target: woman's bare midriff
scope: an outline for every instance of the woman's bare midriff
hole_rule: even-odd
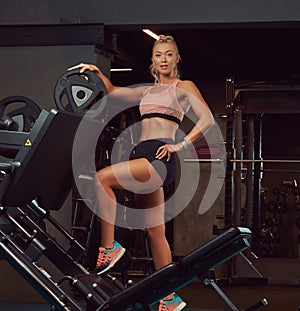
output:
[[[162,138],[171,139],[175,141],[175,135],[178,128],[178,126],[175,122],[167,120],[163,118],[155,117],[151,118],[147,118],[142,120],[141,132],[140,141],[142,141],[152,139]]]

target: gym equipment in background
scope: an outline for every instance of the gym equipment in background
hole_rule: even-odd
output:
[[[27,133],[30,132],[33,126],[41,111],[40,107],[32,100],[28,97],[15,95],[16,96],[11,96],[1,99],[0,104],[0,128],[1,132],[0,145],[0,155],[9,158],[14,158],[16,154],[22,145],[27,143],[26,142]]]
[[[14,121],[15,121],[18,127],[13,130],[24,132],[29,132],[35,122],[41,111],[40,107],[31,99],[27,97],[23,96],[15,95],[16,96],[11,96],[1,99],[0,104],[0,119],[4,116],[8,116]]]

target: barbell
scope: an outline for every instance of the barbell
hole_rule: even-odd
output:
[[[229,162],[234,163],[300,163],[300,160],[280,159],[230,159]],[[211,163],[215,162],[219,163],[228,161],[226,159],[216,158],[212,158],[202,159],[200,158],[192,159],[187,158],[183,160],[186,162],[211,162]]]

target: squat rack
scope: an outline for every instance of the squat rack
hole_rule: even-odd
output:
[[[226,161],[225,190],[224,229],[233,225],[241,225],[242,194],[241,196],[242,173],[242,164],[245,163],[247,172],[246,185],[246,201],[245,205],[246,213],[246,225],[253,230],[253,252],[257,250],[257,244],[260,227],[260,221],[259,217],[260,213],[261,182],[264,163],[300,163],[300,160],[282,159],[264,159],[262,153],[262,115],[267,112],[276,112],[280,111],[287,112],[300,113],[297,101],[300,97],[300,84],[287,82],[281,83],[273,83],[261,82],[238,85],[235,83],[234,78],[226,78],[226,114],[227,118],[226,135],[226,149],[227,157]],[[243,147],[243,116],[247,113],[246,132],[246,142]],[[282,108],[282,102],[283,97],[285,100],[284,108]]]

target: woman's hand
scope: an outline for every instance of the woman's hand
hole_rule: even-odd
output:
[[[171,158],[171,155],[172,153],[181,151],[183,148],[181,144],[179,143],[177,144],[167,144],[162,146],[158,148],[156,154],[156,158],[160,160],[165,157],[167,156],[167,160],[168,162]]]
[[[80,73],[82,73],[87,70],[93,71],[94,72],[99,75],[101,74],[100,69],[96,66],[92,64],[87,64],[81,63],[72,67],[68,68],[68,71],[76,69],[80,69]]]
[[[102,72],[96,65],[90,64],[81,63],[72,67],[68,68],[68,70],[80,69],[80,73],[82,73],[87,70],[89,70],[95,72],[100,78],[104,82],[106,89],[109,94],[119,88],[119,87],[114,86],[111,82]]]
[[[114,93],[113,94],[113,95],[126,101],[132,102],[136,102],[140,101],[142,97],[145,90],[148,86],[141,86],[133,88],[129,87],[122,87],[113,85],[111,82],[96,65],[90,64],[81,63],[72,67],[68,68],[68,70],[80,69],[80,73],[82,73],[87,70],[89,70],[94,72],[101,78],[104,83],[108,94]]]

